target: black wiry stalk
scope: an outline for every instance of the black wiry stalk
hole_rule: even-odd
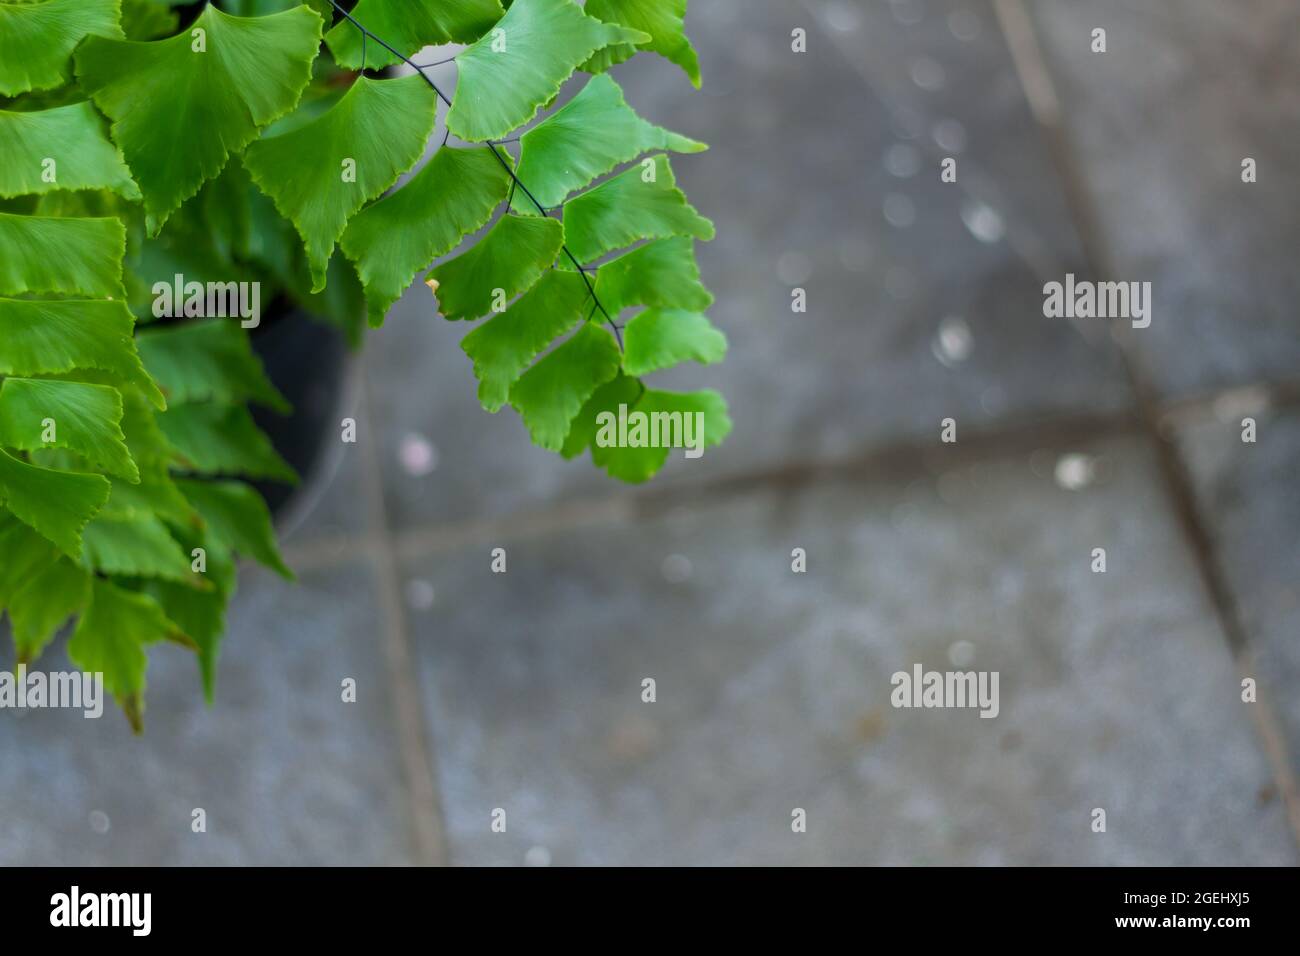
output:
[[[363,39],[363,60],[362,67],[364,71],[364,46],[367,39],[372,39],[393,55],[416,71],[434,91],[449,109],[452,102],[424,71],[425,67],[438,64],[418,65],[372,32],[341,7],[337,0],[329,0],[332,7],[361,32]],[[597,296],[586,269],[573,255],[566,243],[562,247],[563,252],[575,268],[582,279],[591,299],[604,317],[612,330],[621,351],[623,346],[620,329]],[[483,144],[489,149],[512,179],[511,198],[516,188],[524,194],[543,217],[548,216],[548,212],[515,173],[510,163],[502,156],[499,143],[489,140]]]

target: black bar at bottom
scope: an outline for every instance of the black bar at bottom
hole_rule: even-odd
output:
[[[52,938],[77,933],[82,941],[154,939],[206,945],[288,936],[298,944],[318,941],[328,945],[391,938],[393,933],[452,929],[496,943],[513,931],[533,944],[608,937],[611,925],[624,924],[632,936],[707,928],[733,937],[788,928],[811,936],[846,929],[859,934],[921,929],[927,942],[964,938],[977,926],[983,940],[1069,939],[1097,936],[1188,939],[1196,935],[1227,944],[1253,932],[1292,932],[1296,924],[1297,883],[1293,869],[880,869],[783,872],[775,869],[702,870],[543,871],[539,870],[65,869],[0,870],[0,923],[7,944],[37,935]]]

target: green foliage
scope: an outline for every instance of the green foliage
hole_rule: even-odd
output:
[[[447,122],[452,132],[467,143],[502,138],[525,123],[559,92],[563,83],[588,56],[612,43],[643,40],[647,35],[588,17],[570,0],[518,0],[491,31],[457,56],[459,79]]]
[[[606,69],[646,49],[677,63],[698,86],[698,60],[683,30],[684,0],[358,0],[346,19],[329,0],[226,0],[200,5],[162,0],[0,0],[0,599],[21,661],[33,661],[71,621],[68,655],[80,667],[101,672],[134,727],[141,723],[149,645],[166,639],[195,651],[204,695],[212,701],[226,613],[241,557],[292,578],[277,548],[270,514],[250,480],[298,480],[254,422],[249,405],[291,411],[264,371],[239,320],[159,309],[157,285],[260,282],[266,306],[281,297],[338,326],[356,343],[421,276],[430,289],[429,312],[471,325],[461,341],[487,412],[512,408],[535,443],[571,459],[589,451],[595,464],[620,481],[645,482],[666,463],[669,448],[612,446],[599,438],[602,413],[703,414],[705,445],[720,443],[731,427],[725,402],[714,391],[671,393],[646,387],[640,377],[684,363],[720,361],[727,341],[704,315],[713,302],[696,265],[695,244],[715,231],[678,190],[666,153],[695,154],[706,146],[637,116]],[[461,42],[454,99],[444,99],[439,74],[359,76],[346,71],[390,67],[430,45]],[[440,108],[455,143],[429,141]]]
[[[359,0],[352,11],[353,18],[408,58],[426,46],[450,43],[473,43],[500,20],[504,12],[500,0]],[[348,21],[342,19],[325,37],[338,65],[356,70],[361,64],[363,42],[361,33]],[[372,41],[366,45],[366,68],[375,69],[400,63],[400,58]]]
[[[296,106],[309,80],[322,26],[320,17],[304,6],[267,17],[233,18],[208,5],[190,31],[168,39],[145,43],[90,36],[75,54],[78,83],[113,124],[112,134],[143,193],[149,234],[156,234],[169,216],[205,182],[219,174],[231,157],[253,141],[261,129]]]
[[[139,482],[139,472],[126,446],[120,424],[123,413],[121,395],[115,388],[78,382],[10,377],[0,383],[0,445],[29,452],[48,447],[66,448],[79,454],[106,473],[134,482]]]
[[[118,150],[105,134],[103,121],[88,101],[42,110],[19,112],[0,110],[0,143],[4,143],[4,162],[0,164],[0,196],[5,198],[70,190],[110,190],[127,199],[138,200],[141,194]]]
[[[630,58],[639,50],[653,51],[681,67],[696,88],[700,88],[701,80],[697,54],[685,33],[684,20],[688,0],[587,0],[585,10],[588,15],[607,22],[621,24],[640,31],[650,38],[637,44],[618,44],[601,49],[583,67],[591,72],[598,72]]]
[[[714,225],[690,206],[684,193],[677,189],[669,160],[665,155],[659,154],[645,160],[570,201],[565,209],[566,236],[569,247],[580,263],[590,263],[610,252],[629,246],[642,239],[690,236],[706,240],[714,238]]]
[[[726,354],[727,344],[725,336],[713,327],[705,315],[678,309],[652,309],[644,311],[633,317],[626,326],[623,368],[629,375],[640,376],[692,360],[705,365],[721,361]]]
[[[449,320],[478,318],[493,309],[494,299],[505,301],[532,287],[560,253],[564,238],[563,226],[558,220],[503,215],[480,242],[463,254],[431,271],[428,277],[435,282],[441,314]]]
[[[371,326],[381,325],[387,312],[422,269],[460,244],[463,237],[484,225],[509,192],[510,172],[489,150],[443,147],[407,184],[359,213],[350,223],[341,241],[342,249],[355,264],[365,288]]]
[[[665,150],[693,153],[708,149],[704,144],[653,125],[642,119],[626,104],[621,90],[611,77],[599,76],[592,79],[573,99],[523,134],[518,174],[538,203],[547,208],[559,205],[571,193],[625,162],[651,150]],[[537,212],[530,199],[517,194],[514,203],[516,211],[527,213]]]
[[[0,295],[11,296],[63,292],[95,297],[125,297],[122,281],[122,260],[125,253],[126,232],[122,222],[115,218],[69,218],[29,216],[0,213],[0,247],[7,253],[0,261]]]
[[[89,35],[121,37],[119,0],[45,0],[41,3],[0,4],[0,95],[11,95],[61,86],[70,79],[70,56],[76,46]]]
[[[480,382],[478,394],[485,410],[497,412],[508,400],[511,387],[534,359],[547,345],[579,323],[589,296],[579,275],[561,270],[552,270],[504,313],[493,318],[470,333],[462,341],[462,347],[474,364],[474,371]]]
[[[435,122],[435,95],[419,75],[390,80],[358,79],[336,105],[310,123],[279,135],[266,137],[252,144],[244,156],[244,164],[256,184],[273,199],[279,212],[294,224],[306,244],[314,291],[324,289],[329,258],[349,219],[368,201],[378,197],[418,160]]]

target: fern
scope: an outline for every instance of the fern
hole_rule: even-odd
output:
[[[0,610],[8,614],[19,661],[33,662],[61,627],[76,621],[67,652],[77,666],[99,672],[137,730],[141,725],[149,645],[167,640],[195,651],[206,697],[212,699],[220,640],[240,556],[292,578],[277,549],[268,510],[248,479],[298,480],[254,424],[250,404],[288,412],[236,319],[202,318],[153,324],[154,284],[256,281],[345,330],[355,343],[417,281],[429,285],[443,318],[469,327],[462,341],[485,410],[515,409],[534,443],[572,459],[589,450],[595,464],[622,481],[643,482],[665,464],[668,449],[607,447],[596,441],[598,417],[622,409],[704,414],[706,445],[720,442],[731,427],[725,403],[714,391],[676,394],[648,388],[639,377],[687,361],[721,361],[727,342],[704,315],[712,302],[695,262],[695,241],[712,239],[715,230],[677,187],[667,153],[692,154],[707,147],[637,116],[606,69],[644,50],[664,56],[699,86],[699,61],[683,29],[684,0],[361,0],[346,11],[336,0],[226,0],[218,5],[150,0],[0,0]],[[428,45],[463,43],[453,98],[413,56]],[[448,137],[418,170],[439,110],[445,110]],[[565,106],[545,112],[570,81],[577,89]],[[406,77],[375,74],[400,63],[416,68]]]

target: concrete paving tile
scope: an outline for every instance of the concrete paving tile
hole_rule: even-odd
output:
[[[99,721],[68,711],[0,711],[0,863],[7,865],[256,865],[389,864],[411,861],[406,798],[378,637],[374,584],[365,568],[310,573],[296,586],[257,572],[245,573],[231,613],[213,709],[204,708],[193,656],[179,649],[158,648],[151,658],[144,738],[133,738],[125,720],[111,703]],[[61,645],[51,648],[39,663],[44,671],[68,667]],[[345,676],[357,679],[357,703],[342,703],[340,687]],[[206,810],[207,833],[191,833],[192,809]],[[12,647],[6,639],[0,668],[12,670]]]
[[[1300,119],[1300,103],[1292,93],[1300,81],[1300,62],[1295,55],[1296,7],[1290,0],[1257,0],[1229,5],[1211,0],[1104,0],[1083,4],[1052,0],[1027,3],[1039,27],[1049,67],[1058,82],[1068,134],[1095,204],[1104,245],[1120,280],[1151,281],[1155,305],[1152,325],[1132,337],[1151,375],[1166,394],[1181,395],[1265,379],[1294,380],[1300,357],[1294,305],[1300,295],[1300,277],[1291,255],[1296,245],[1293,185],[1300,168],[1300,139],[1293,132]],[[1107,52],[1091,52],[1092,29],[1107,29]],[[1257,183],[1242,182],[1242,161],[1248,157],[1257,161]]]
[[[943,158],[957,159],[960,190],[995,214],[1010,244],[1037,269],[1058,272],[1083,254],[1043,133],[1031,111],[991,0],[799,0],[832,44],[833,51],[863,77],[872,93],[890,109],[896,139],[878,159],[894,176],[937,179]]]
[[[669,510],[564,532],[490,543],[410,561],[405,573],[429,581],[437,598],[411,620],[455,864],[812,864],[1281,864],[1297,859],[1225,647],[1143,445],[1117,440],[1060,454],[1045,450],[940,462],[936,469],[890,469],[728,497],[700,498]],[[891,675],[919,663],[931,670],[976,668],[1000,673],[1000,714],[987,720],[972,710],[910,710],[891,707]],[[507,573],[490,571],[492,545],[507,549]],[[1109,551],[1105,575],[1089,570],[1094,546]],[[791,552],[806,548],[808,573],[791,573]],[[1107,833],[1090,832],[1093,808],[1107,810]],[[791,832],[793,809],[807,810],[808,833]],[[506,811],[506,833],[490,829],[497,808]],[[641,700],[645,678],[655,680],[656,702]]]
[[[1292,767],[1300,767],[1300,601],[1300,544],[1295,533],[1300,526],[1300,496],[1295,489],[1296,476],[1300,471],[1300,415],[1291,409],[1251,414],[1256,419],[1257,441],[1253,444],[1242,443],[1241,415],[1189,425],[1180,434],[1180,443],[1192,471],[1202,512],[1209,524],[1221,562],[1226,571],[1253,655],[1258,678],[1283,722],[1288,739]]]

